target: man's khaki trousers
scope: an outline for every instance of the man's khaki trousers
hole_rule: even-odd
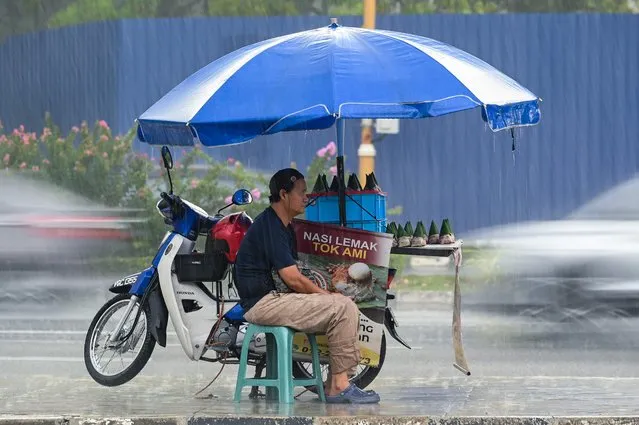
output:
[[[308,332],[316,334],[325,334],[328,340],[330,373],[334,375],[339,373],[346,372],[351,376],[355,374],[357,365],[360,360],[358,341],[359,311],[356,305],[351,299],[340,294],[330,295],[318,294],[279,293],[273,291],[265,296],[252,307],[244,316],[248,322],[260,325],[273,326],[285,326],[301,332]]]

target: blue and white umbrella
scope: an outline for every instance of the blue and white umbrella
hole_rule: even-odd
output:
[[[291,34],[263,41],[232,52],[207,65],[183,81],[142,114],[137,120],[139,139],[150,144],[191,145],[197,140],[208,147],[241,143],[259,136],[285,131],[321,129],[329,128],[340,119],[379,118],[399,118],[408,119],[433,117],[478,107],[492,131],[537,124],[540,118],[539,98],[514,80],[472,55],[439,41],[405,33],[340,26],[333,22],[330,26]]]
[[[515,81],[474,56],[448,45],[428,38],[397,32],[339,26],[334,22],[327,27],[291,34],[263,41],[234,51],[209,64],[183,81],[153,105],[138,118],[138,139],[149,144],[192,145],[197,141],[206,146],[220,146],[241,143],[259,136],[288,131],[326,129],[337,123],[339,202],[340,223],[345,224],[344,166],[343,159],[343,119],[388,118],[412,119],[438,116],[474,108],[481,108],[483,118],[493,131],[537,124],[540,118],[539,98]]]

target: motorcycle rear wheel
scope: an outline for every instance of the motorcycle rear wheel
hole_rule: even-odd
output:
[[[150,358],[156,342],[150,330],[148,318],[150,314],[148,304],[144,305],[134,330],[128,338],[119,340],[110,347],[104,346],[110,334],[117,325],[118,320],[113,320],[107,325],[112,316],[120,310],[124,313],[131,298],[131,294],[118,294],[106,303],[96,314],[87,332],[84,347],[84,355],[85,365],[90,375],[97,383],[108,387],[121,385],[133,379],[144,367]],[[119,362],[124,366],[124,360],[121,356],[133,351],[134,355],[130,364],[122,369],[113,373],[108,373],[106,369],[116,355],[120,354]],[[125,336],[130,332],[140,305],[138,300],[126,321],[121,334]],[[107,364],[103,366],[101,361],[108,349],[114,353],[109,355]],[[102,334],[105,338],[101,345],[99,338]],[[98,348],[102,349],[99,355]],[[134,352],[138,346],[139,350]],[[106,334],[101,333],[106,330]]]
[[[358,369],[356,375],[349,380],[361,389],[364,389],[371,384],[380,372],[385,360],[386,348],[386,340],[385,333],[382,334],[379,365],[377,367],[373,367],[362,365],[358,365]],[[296,378],[302,378],[306,379],[311,378],[312,368],[312,363],[308,362],[293,361],[293,376]],[[328,367],[327,363],[321,365],[323,381],[327,379]],[[313,393],[317,393],[315,386],[306,386],[305,388]]]

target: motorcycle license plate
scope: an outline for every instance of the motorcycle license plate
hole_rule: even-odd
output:
[[[137,273],[118,280],[112,284],[112,288],[114,288],[126,285],[134,285],[137,281],[140,275],[141,275],[141,271]]]

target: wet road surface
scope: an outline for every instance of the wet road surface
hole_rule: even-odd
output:
[[[314,394],[304,393],[294,405],[288,406],[249,401],[245,390],[245,401],[236,405],[231,399],[237,368],[227,365],[217,381],[197,398],[193,395],[205,386],[218,372],[221,365],[187,361],[174,334],[169,333],[168,348],[157,347],[147,366],[136,379],[118,388],[104,388],[92,381],[85,369],[82,354],[84,335],[92,317],[109,295],[95,292],[82,298],[43,303],[0,303],[0,414],[11,415],[89,414],[94,415],[227,415],[249,414],[282,415],[628,415],[639,414],[639,320],[601,320],[579,325],[557,325],[485,315],[469,311],[462,314],[465,349],[472,375],[467,378],[452,367],[451,312],[449,304],[391,301],[400,325],[398,332],[414,348],[409,351],[390,338],[385,364],[380,374],[370,387],[380,393],[383,402],[377,406],[327,406],[317,402]]]

